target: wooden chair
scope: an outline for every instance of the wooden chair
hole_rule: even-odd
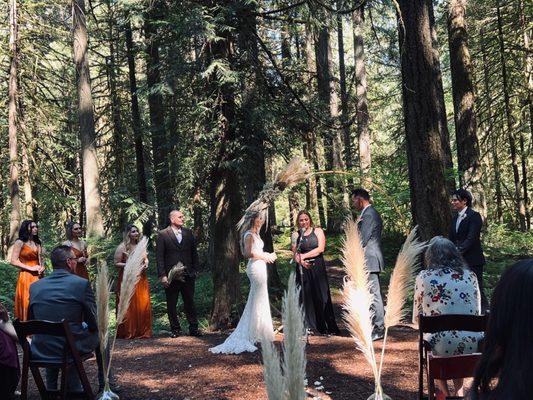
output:
[[[22,322],[16,318],[14,325],[20,343],[23,349],[23,361],[21,383],[21,400],[27,400],[28,374],[29,368],[31,371],[42,399],[80,399],[94,400],[95,398],[85,371],[83,365],[82,361],[91,357],[92,353],[80,355],[75,345],[75,341],[71,332],[67,321],[55,322],[36,320]],[[41,334],[61,337],[65,338],[65,342],[62,359],[62,363],[57,363],[43,362],[39,360],[32,360],[31,347],[27,339],[28,336]],[[48,390],[45,385],[42,377],[39,368],[59,368],[61,371],[61,384],[59,390]],[[80,378],[84,392],[67,392],[66,378],[69,368],[75,367]]]
[[[434,379],[441,379],[443,380],[465,378],[474,376],[476,366],[478,361],[481,356],[480,352],[471,354],[447,356],[439,356],[433,355],[429,343],[422,338],[425,333],[433,333],[444,331],[456,330],[461,331],[484,332],[486,328],[488,319],[488,315],[470,315],[452,314],[432,316],[426,316],[419,314],[419,400],[427,399],[431,400],[435,400],[435,390]],[[423,393],[424,385],[424,367],[426,370],[428,385],[428,397],[424,397]],[[448,397],[448,399],[460,399],[463,397]]]

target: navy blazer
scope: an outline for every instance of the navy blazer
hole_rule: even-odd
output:
[[[360,233],[361,243],[364,249],[366,266],[369,272],[381,272],[384,268],[384,260],[381,248],[381,239],[383,223],[380,214],[375,210],[373,206],[369,206],[364,211],[358,222],[358,228]]]
[[[455,215],[452,222],[449,233],[449,239],[454,243],[465,260],[468,266],[480,266],[486,263],[482,248],[480,239],[483,222],[480,214],[469,207],[467,208],[465,218],[461,221],[457,231],[456,230],[456,225],[458,214]]]
[[[52,274],[32,284],[30,290],[29,319],[44,320],[58,322],[64,319],[68,321],[78,349],[81,354],[93,352],[98,342],[95,297],[89,281],[76,275],[65,269],[55,269]],[[64,338],[45,335],[35,335],[31,341],[32,358],[50,362],[61,362],[64,344]]]

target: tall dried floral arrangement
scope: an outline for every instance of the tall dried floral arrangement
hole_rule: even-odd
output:
[[[280,356],[273,343],[269,341],[262,341],[262,348],[265,382],[269,400],[302,400],[306,399],[305,384],[305,370],[306,366],[305,347],[305,329],[303,311],[299,301],[299,289],[296,284],[296,277],[293,272],[289,279],[288,288],[283,299],[282,312],[282,317],[284,329],[284,339],[282,347],[284,356],[281,362]]]
[[[375,392],[370,398],[382,400],[389,397],[382,392],[381,377],[384,355],[389,328],[400,323],[405,313],[405,302],[410,289],[413,284],[415,271],[419,262],[420,256],[426,245],[417,239],[417,228],[414,228],[407,238],[397,258],[396,264],[391,277],[387,299],[387,306],[385,310],[385,333],[379,367],[377,361],[372,339],[372,324],[373,314],[371,310],[372,296],[369,289],[368,274],[365,263],[364,252],[356,222],[352,219],[348,219],[345,225],[345,235],[342,251],[342,259],[346,273],[346,278],[343,286],[344,310],[344,319],[358,349],[363,353],[373,372],[375,383]]]
[[[96,284],[99,338],[100,338],[100,349],[105,370],[105,389],[100,399],[113,399],[118,397],[109,390],[109,374],[115,345],[118,326],[123,322],[136,286],[141,276],[144,266],[144,262],[148,240],[146,237],[143,237],[128,258],[123,270],[123,276],[119,296],[120,300],[117,311],[116,324],[116,328],[114,332],[109,352],[106,351],[109,340],[109,301],[111,286],[108,275],[108,269],[106,264],[102,262],[97,275]],[[106,359],[109,354],[109,360]]]
[[[385,331],[379,370],[379,375],[381,376],[382,369],[389,328],[396,325],[400,324],[406,313],[405,305],[407,297],[413,285],[415,275],[420,263],[422,253],[427,246],[427,242],[422,242],[417,238],[418,230],[418,225],[408,235],[397,257],[394,269],[391,275],[387,297],[384,320]]]
[[[256,213],[260,213],[265,219],[265,223],[268,224],[268,209],[273,202],[284,190],[304,181],[310,176],[310,169],[307,163],[299,157],[293,157],[284,169],[277,174],[273,182],[269,182],[265,184],[257,199],[246,209],[244,214],[237,224],[238,231],[247,227],[247,221]]]
[[[356,222],[350,217],[345,223],[345,236],[342,243],[342,260],[346,274],[342,290],[343,300],[343,318],[349,331],[355,342],[356,348],[361,351],[371,368],[374,378],[376,399],[381,398],[377,396],[382,394],[380,379],[372,338],[372,321],[374,313],[371,311],[372,295],[369,288],[368,271],[365,264],[364,250],[362,246],[358,229]]]

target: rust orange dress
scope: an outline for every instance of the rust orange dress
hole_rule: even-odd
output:
[[[77,275],[88,280],[89,280],[89,276],[87,268],[85,263],[79,262],[78,261],[75,273]],[[70,246],[76,258],[78,258],[83,257],[88,258],[88,254],[86,248],[82,251],[73,246],[72,241]]]
[[[19,318],[22,322],[28,320],[29,298],[29,290],[31,284],[40,279],[39,274],[38,273],[20,269],[16,289],[14,305],[14,310],[15,318]],[[20,251],[19,257],[19,261],[28,266],[34,266],[39,265],[40,253],[40,246],[33,250],[28,244],[24,243]]]
[[[152,337],[152,313],[150,297],[150,290],[146,270],[142,272],[140,279],[137,284],[123,322],[119,326],[117,330],[117,337],[124,339],[147,338]],[[117,300],[117,310],[118,308],[120,291],[123,275],[123,268],[120,267],[116,294]],[[121,262],[125,263],[128,257],[127,253],[123,253]]]

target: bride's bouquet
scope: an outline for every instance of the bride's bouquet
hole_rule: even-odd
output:
[[[168,274],[168,279],[169,283],[175,281],[185,282],[186,272],[186,268],[183,264],[182,262],[179,262],[171,268]]]

